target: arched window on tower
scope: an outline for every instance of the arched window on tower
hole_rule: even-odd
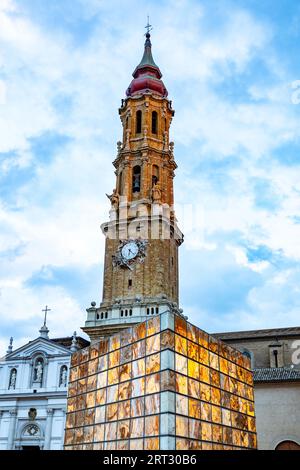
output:
[[[156,111],[153,111],[152,114],[152,134],[157,134],[157,131],[158,115]]]
[[[132,189],[133,193],[140,192],[141,182],[141,167],[137,165],[133,168],[133,172]]]
[[[157,165],[153,165],[152,170],[152,186],[154,186],[159,180],[159,167]]]
[[[136,134],[140,134],[142,131],[142,111],[140,110],[139,109],[136,113]]]

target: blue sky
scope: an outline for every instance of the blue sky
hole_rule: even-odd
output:
[[[175,180],[175,191],[179,224],[185,234],[185,242],[180,251],[181,305],[191,321],[210,332],[299,325],[300,293],[300,128],[299,123],[300,99],[300,6],[293,0],[202,1],[188,0],[143,1],[95,0],[0,0],[0,353],[5,351],[10,335],[15,336],[15,346],[35,337],[42,322],[42,309],[47,303],[52,309],[48,321],[52,336],[69,335],[85,323],[85,310],[92,300],[101,301],[104,241],[99,226],[108,216],[108,203],[105,193],[109,193],[114,185],[113,161],[121,134],[118,107],[130,82],[132,72],[142,56],[144,27],[148,13],[154,27],[152,38],[154,59],[160,67],[176,112],[172,125],[172,136],[178,168]]]

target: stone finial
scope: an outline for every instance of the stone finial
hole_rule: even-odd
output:
[[[77,333],[75,330],[72,337],[72,342],[70,350],[73,354],[74,353],[78,350],[77,337]]]
[[[9,343],[9,345],[7,350],[7,354],[10,354],[13,350],[13,337],[11,337]]]
[[[120,154],[122,147],[122,143],[123,142],[119,141],[117,143],[117,150],[118,156]]]

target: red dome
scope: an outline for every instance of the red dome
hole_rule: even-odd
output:
[[[126,96],[132,96],[136,94],[140,94],[143,92],[147,92],[151,91],[164,97],[168,95],[167,89],[165,88],[164,84],[161,79],[162,75],[159,68],[155,63],[152,56],[151,48],[150,33],[146,33],[146,38],[144,54],[141,62],[136,68],[133,74],[134,79],[133,79],[126,92]]]

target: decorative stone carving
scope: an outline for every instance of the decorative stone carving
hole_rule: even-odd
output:
[[[28,416],[31,421],[34,421],[36,418],[37,414],[37,410],[34,408],[30,408],[28,412]]]
[[[112,194],[110,195],[106,194],[106,195],[110,201],[113,208],[117,208],[119,203],[119,194],[118,194],[116,189],[114,189]]]
[[[152,199],[153,203],[159,203],[161,202],[161,198],[162,194],[159,183],[157,183],[153,186],[152,191]]]
[[[9,389],[15,389],[16,387],[17,371],[16,369],[12,369],[10,375],[9,385]]]
[[[43,375],[43,363],[41,359],[38,359],[34,368],[34,372],[33,381],[35,382],[42,383]]]
[[[59,386],[62,387],[66,387],[67,385],[67,366],[62,366],[61,369],[60,373],[60,377]]]

